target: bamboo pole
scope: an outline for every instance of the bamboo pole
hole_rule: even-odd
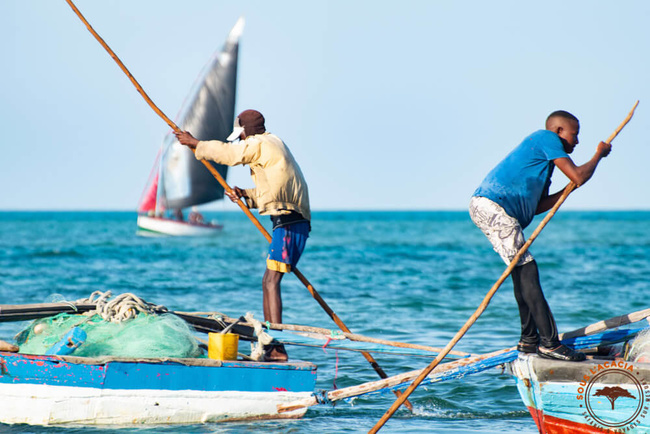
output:
[[[343,332],[340,335],[351,341],[358,342],[363,342],[379,344],[399,348],[403,348],[414,349],[438,353],[443,350],[442,348],[423,345],[406,343],[402,342],[375,338],[353,333]],[[289,324],[279,324],[271,323],[270,328],[274,330],[284,330],[317,334],[326,338],[331,335],[331,330],[317,327],[305,326]],[[462,357],[472,356],[472,354],[459,351],[450,351],[449,354]]]
[[[328,392],[325,400],[332,402],[380,390],[384,388],[397,386],[416,378],[423,370],[416,370],[390,377],[385,379],[339,389]],[[585,336],[640,321],[650,317],[650,309],[642,310],[600,321],[578,329],[560,334],[559,340]],[[438,374],[460,366],[466,366],[473,363],[514,350],[516,346],[492,352],[473,356],[464,359],[440,364],[430,374]],[[278,405],[277,410],[281,413],[319,404],[318,398],[313,397]]]
[[[531,236],[518,252],[501,276],[488,292],[483,300],[477,309],[451,340],[431,363],[422,372],[396,401],[368,433],[376,433],[392,416],[402,404],[426,377],[440,362],[464,335],[486,309],[491,299],[498,289],[514,268],[521,257],[527,250],[569,195],[576,187],[576,183],[570,182],[565,188],[562,194],[556,203],[535,230]],[[639,101],[637,101],[625,119],[608,139],[606,143],[610,143],[619,133],[632,117]]]
[[[345,332],[341,332],[340,335],[351,341],[358,342],[372,343],[400,348],[414,349],[438,353],[443,350],[442,348],[423,345],[406,343],[402,342],[388,340],[369,337],[363,335]],[[270,323],[270,329],[275,330],[283,330],[308,333],[314,335],[320,335],[324,339],[330,337],[333,331],[323,328],[290,324],[284,324]],[[462,357],[472,356],[472,354],[459,351],[450,351],[449,354]]]
[[[176,133],[181,131],[177,125],[163,113],[151,99],[123,63],[113,51],[93,28],[81,13],[71,0],[66,0],[75,13],[86,26],[89,31],[109,54],[127,76],[148,104]],[[338,316],[327,304],[300,271],[294,267],[293,272],[307,288],[312,296],[342,330],[349,333],[350,331]],[[236,200],[237,204],[270,243],[272,239],[271,236],[249,209],[241,200]],[[211,164],[204,160],[200,160],[217,180],[227,193],[232,193],[232,190],[218,171]],[[381,378],[387,378],[387,375],[372,356],[366,352],[361,353]],[[408,409],[412,408],[409,402],[407,405]],[[399,392],[395,392],[398,397]]]
[[[442,348],[428,346],[374,338],[363,335],[345,332],[340,331],[340,335],[351,341],[358,342],[364,342],[373,343],[401,348],[405,348],[429,351],[435,353],[441,352]],[[272,330],[303,332],[305,333],[321,335],[324,339],[331,337],[333,330],[319,327],[299,325],[295,324],[269,323],[265,325]],[[213,312],[173,312],[176,314],[182,314],[195,317],[206,316],[217,314]],[[473,356],[473,354],[459,351],[450,351],[449,354],[462,357]],[[225,322],[234,322],[234,318],[218,313]],[[240,324],[252,327],[252,324],[243,322]]]
[[[132,83],[151,108],[176,132],[181,132],[180,128],[157,106],[144,90],[137,80],[133,76],[124,64],[114,52],[94,29],[81,13],[71,0],[65,0],[91,33],[109,54],[127,76]],[[200,160],[221,185],[229,194],[232,190],[217,170],[208,162],[204,160]],[[261,224],[246,206],[241,201],[237,201],[240,207],[265,236],[270,243],[271,237]]]
[[[326,396],[328,401],[334,402],[340,400],[380,390],[385,388],[392,387],[411,381],[417,377],[423,370],[415,370],[379,380],[345,388],[338,389],[328,392]],[[435,372],[437,374],[484,360],[491,357],[501,355],[517,348],[513,347],[441,364],[437,368]],[[277,409],[279,413],[287,412],[319,404],[318,397],[312,396],[311,397],[278,405]]]

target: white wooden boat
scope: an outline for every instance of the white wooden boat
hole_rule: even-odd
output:
[[[314,390],[316,378],[316,366],[307,362],[268,363],[237,361],[230,362],[207,359],[139,359],[104,357],[100,358],[36,355],[0,352],[0,424],[57,425],[61,424],[92,425],[191,424],[224,421],[259,419],[298,418],[305,414],[306,408],[287,413],[278,414],[277,405],[310,396]]]
[[[138,235],[203,236],[211,236],[219,233],[221,225],[203,222],[201,218],[193,220],[192,215],[200,216],[194,208],[199,205],[215,202],[224,198],[224,189],[205,166],[195,158],[193,152],[188,148],[179,144],[173,134],[168,133],[164,139],[138,206]],[[190,93],[187,106],[182,109],[179,124],[181,129],[189,131],[200,140],[226,140],[232,129],[235,115],[236,86],[239,40],[243,27],[243,19],[240,18],[231,31],[223,48],[216,54],[200,77]],[[226,180],[228,167],[208,161]],[[182,218],[183,211],[192,207],[192,212],[185,212],[189,218]]]

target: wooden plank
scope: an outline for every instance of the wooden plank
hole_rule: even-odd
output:
[[[0,304],[0,322],[23,321],[50,317],[62,313],[83,313],[95,310],[97,304],[91,303],[42,303],[40,304],[26,304],[18,305]],[[188,313],[183,313],[171,311],[169,313],[176,315],[191,325],[199,332],[207,333],[212,332],[219,332],[225,327],[219,322],[214,319]],[[252,327],[240,324],[236,324],[231,331],[238,334],[245,340],[258,340]],[[223,319],[226,326],[234,320]]]
[[[56,315],[60,313],[83,313],[95,309],[96,304],[76,303],[45,303],[41,304],[28,304],[18,305],[0,304],[0,322],[21,321],[43,318]]]

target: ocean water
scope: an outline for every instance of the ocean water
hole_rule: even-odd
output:
[[[220,220],[225,226],[222,235],[209,239],[136,237],[135,212],[0,212],[0,304],[40,303],[63,298],[71,301],[87,297],[94,291],[131,292],[149,301],[182,311],[217,311],[236,317],[250,311],[261,320],[261,277],[265,268],[266,241],[241,212],[206,213],[206,218]],[[373,337],[443,347],[471,315],[506,267],[464,210],[456,212],[314,212],[312,233],[299,268],[329,305],[353,332]],[[561,331],[568,331],[610,317],[646,308],[650,270],[650,212],[580,212],[559,210],[530,249],[539,264],[542,285]],[[499,432],[536,433],[535,424],[521,402],[513,380],[497,368],[479,374],[419,389],[410,397],[415,412],[401,408],[380,432],[494,433]],[[216,433],[277,432],[281,433],[368,432],[395,400],[393,394],[387,392],[329,406],[311,407],[301,420],[116,429],[94,428],[46,428],[0,425],[0,432],[149,433]],[[475,353],[484,353],[516,345],[520,324],[509,278],[498,292],[483,315],[454,349]],[[308,360],[318,364],[318,389],[352,386],[379,378],[360,353],[289,346],[290,358]],[[296,278],[288,274],[282,284],[285,322],[336,329],[335,325]],[[427,366],[430,358],[376,354],[375,358],[389,376]],[[25,323],[0,323],[0,338],[9,341]],[[536,219],[526,232],[528,236],[541,219]],[[268,217],[260,220],[269,228]]]

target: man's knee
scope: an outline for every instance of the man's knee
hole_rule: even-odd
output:
[[[267,269],[263,277],[263,286],[267,287],[276,286],[279,284],[284,275],[284,273],[273,270]]]

